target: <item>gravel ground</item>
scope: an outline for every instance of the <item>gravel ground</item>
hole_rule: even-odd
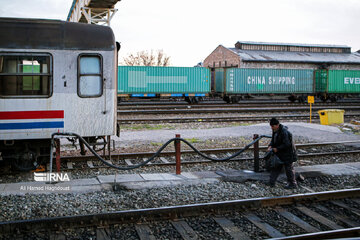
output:
[[[280,187],[286,183],[284,182],[279,183],[276,188],[270,188],[261,182],[257,182],[249,181],[244,183],[220,182],[196,185],[179,185],[175,186],[151,189],[135,190],[129,190],[123,189],[116,193],[111,191],[95,192],[84,194],[72,194],[30,195],[18,196],[12,195],[0,197],[2,204],[0,211],[0,221],[27,219],[61,216],[109,212],[119,210],[148,208],[177,205],[188,204],[203,203],[217,201],[223,201],[261,197],[280,196],[299,193],[307,193],[309,188],[317,191],[321,191],[359,187],[360,181],[359,176],[323,177],[307,179],[300,186],[305,186],[307,189],[301,187],[295,190],[287,190]]]
[[[138,142],[164,142],[176,136],[174,134],[180,134],[182,138],[192,139],[193,138],[200,140],[232,138],[236,138],[243,137],[251,140],[254,134],[265,135],[271,135],[271,130],[268,123],[257,124],[244,126],[235,126],[218,128],[194,129],[161,130],[121,132],[120,137],[114,137],[117,146],[126,148],[128,146]],[[289,131],[294,135],[292,136],[306,139],[310,142],[344,141],[347,140],[360,140],[360,135],[353,134],[352,132],[342,132],[338,127],[332,126],[327,126],[316,124],[312,124],[296,122],[285,122],[284,125],[288,127]]]

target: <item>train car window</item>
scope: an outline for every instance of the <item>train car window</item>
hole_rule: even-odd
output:
[[[100,55],[79,55],[79,62],[78,67],[79,65],[78,76],[78,95],[81,97],[98,97],[102,95],[103,90],[102,63],[102,59]]]
[[[46,54],[36,55],[28,54],[0,54],[0,97],[49,97],[51,93],[52,76],[51,71],[51,56]]]

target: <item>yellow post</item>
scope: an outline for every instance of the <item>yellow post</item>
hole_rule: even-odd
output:
[[[312,114],[312,105],[314,102],[314,96],[308,96],[308,102],[310,105],[310,122],[311,124]]]

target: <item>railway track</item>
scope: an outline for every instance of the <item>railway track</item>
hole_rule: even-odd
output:
[[[217,108],[242,108],[271,106],[282,107],[299,107],[303,106],[308,107],[307,103],[300,104],[292,103],[274,103],[254,102],[250,102],[252,103],[234,104],[199,104],[195,105],[183,104],[178,104],[156,105],[119,105],[117,110],[141,110],[164,109],[196,109]],[[337,108],[340,106],[349,106],[360,105],[360,101],[355,102],[331,103],[323,104],[325,103],[316,104],[317,107],[326,108],[330,108],[334,107]]]
[[[63,164],[62,168],[68,171],[82,170],[84,166],[93,170],[104,168],[110,168],[101,163],[93,156],[69,156],[60,158]],[[140,163],[153,155],[153,152],[145,152],[141,153],[130,153],[112,154],[111,159],[106,161],[116,165],[124,165],[129,166]],[[355,150],[318,152],[316,153],[298,154],[299,159],[308,158],[316,158],[326,156],[351,155],[360,154],[360,150],[356,149]],[[158,159],[145,165],[149,167],[160,166],[172,166],[176,165],[174,157],[176,152],[172,151],[165,151],[160,154]],[[203,153],[216,158],[221,158],[225,156],[231,156],[231,154],[240,150],[242,148],[221,148],[219,149],[205,149],[200,151]],[[191,160],[182,159],[182,165],[190,165],[211,163],[212,161],[199,158],[191,159],[194,157],[188,157],[196,153],[192,150],[182,150],[182,154],[186,154],[187,158]],[[356,143],[360,143],[360,141],[344,141],[340,142],[336,142],[307,144],[296,144],[297,149],[302,149],[318,147]],[[253,161],[253,156],[246,156],[248,157],[235,158],[228,162],[241,161]],[[258,150],[266,150],[268,146],[261,146]],[[246,151],[249,155],[253,150],[253,146]]]
[[[6,239],[35,237],[39,235],[52,239],[65,239],[70,231],[72,237],[99,239],[116,239],[120,238],[141,239],[155,239],[164,238],[187,239],[265,239],[269,238],[282,239],[324,239],[352,237],[360,237],[360,188],[332,191],[273,197],[193,204],[156,208],[128,210],[94,214],[4,222],[0,222],[0,235]]]
[[[118,118],[118,123],[123,124],[147,123],[176,123],[199,122],[258,122],[256,121],[262,122],[266,122],[269,118],[275,117],[280,120],[306,120],[310,118],[308,114],[289,114],[287,115],[275,115],[277,116],[272,115],[250,116],[233,116],[211,117],[180,117],[174,118],[176,117],[170,118],[146,118],[124,119]],[[345,113],[343,118],[350,118],[359,117],[360,113]],[[313,114],[311,119],[319,119],[319,114]]]
[[[301,106],[299,107],[255,107],[251,108],[247,107],[243,108],[227,108],[221,107],[223,108],[199,109],[194,109],[190,108],[184,109],[158,110],[160,109],[154,110],[117,110],[118,118],[121,118],[122,115],[127,115],[134,114],[138,115],[143,114],[162,114],[160,115],[167,114],[203,114],[226,113],[251,113],[262,112],[260,113],[267,112],[300,112],[309,111],[309,106]],[[360,106],[346,106],[338,105],[336,108],[342,109],[346,111],[360,111]],[[314,106],[316,107],[312,107],[313,111],[321,110],[325,107]]]
[[[83,171],[84,169],[88,169],[94,171],[101,169],[110,169],[110,167],[103,164],[97,161],[94,157],[90,156],[80,156],[75,157],[64,157],[61,159],[66,161],[66,165],[62,166],[61,170],[69,172],[76,171]],[[329,156],[329,157],[343,155],[351,156],[360,154],[360,150],[355,150],[351,151],[324,152],[319,153],[299,154],[298,157],[300,160],[305,158],[308,159]],[[130,166],[140,163],[143,159],[137,156],[134,156],[130,158],[106,160],[110,163],[115,165]],[[176,164],[173,158],[160,157],[160,160],[153,163],[149,163],[144,167],[154,167],[175,166]],[[207,160],[186,160],[182,159],[181,165],[185,166],[189,166],[197,164],[205,164],[214,163],[213,161]],[[244,157],[240,158],[234,158],[226,162],[233,162],[252,161],[255,159],[252,157]],[[211,154],[212,158],[213,157],[221,158],[215,154]],[[119,157],[118,155],[114,155],[113,158]],[[55,169],[55,164],[52,168]],[[143,158],[146,159],[146,157]]]

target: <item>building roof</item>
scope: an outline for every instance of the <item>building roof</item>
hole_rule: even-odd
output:
[[[343,45],[336,45],[318,44],[310,44],[292,43],[281,43],[265,42],[261,42],[243,41],[239,41],[235,44],[239,44],[256,45],[262,45],[281,46],[287,46],[306,47],[312,47],[331,48],[350,48],[349,46]]]
[[[356,53],[323,53],[301,52],[295,52],[273,51],[246,50],[234,48],[227,48],[235,53],[240,57],[242,61],[265,62],[292,62],[315,63],[339,63],[360,64],[360,54]]]

